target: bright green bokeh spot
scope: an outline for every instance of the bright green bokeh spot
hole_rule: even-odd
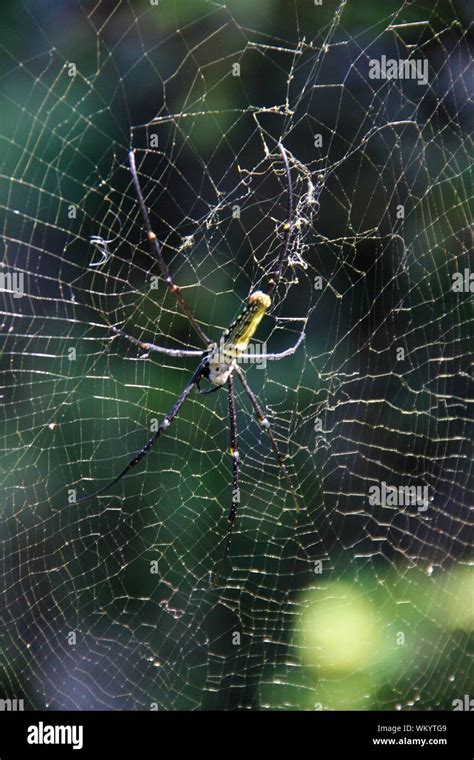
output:
[[[320,668],[326,673],[350,673],[364,667],[379,658],[382,643],[381,624],[372,605],[367,601],[359,597],[355,588],[343,583],[335,583],[330,586],[323,596],[318,593],[302,614],[301,619],[300,639],[301,653],[304,664]]]
[[[467,568],[452,573],[447,586],[448,593],[447,598],[447,608],[446,623],[449,628],[470,631],[474,630],[474,574],[472,568]]]

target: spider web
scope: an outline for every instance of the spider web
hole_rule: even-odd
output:
[[[182,2],[45,2],[6,5],[3,16],[1,207],[2,211],[2,529],[4,612],[1,696],[23,698],[32,709],[448,709],[469,690],[469,649],[473,624],[470,419],[472,298],[465,278],[472,241],[469,121],[472,117],[467,2],[361,2],[228,3]],[[234,536],[224,573],[214,588],[209,584],[224,547],[232,491],[226,393],[191,396],[170,429],[140,466],[107,493],[79,506],[70,501],[108,482],[141,447],[190,377],[196,362],[145,352],[114,334],[111,327],[170,348],[200,348],[189,324],[166,289],[147,244],[126,158],[133,147],[142,188],[167,264],[203,328],[216,341],[251,291],[265,289],[282,242],[289,193],[278,141],[289,155],[295,208],[288,265],[256,337],[272,352],[287,349],[305,329],[305,342],[291,358],[245,368],[250,385],[264,403],[303,507],[297,512],[266,438],[236,380],[242,488]],[[427,83],[411,78],[370,78],[370,62],[382,57],[427,61]],[[372,485],[425,488],[423,504],[369,503]],[[462,273],[463,290],[453,290],[455,273]]]

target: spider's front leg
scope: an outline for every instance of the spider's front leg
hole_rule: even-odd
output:
[[[294,354],[297,350],[306,336],[303,330],[299,336],[295,344],[291,347],[281,352],[275,353],[261,353],[256,355],[250,354],[243,354],[240,356],[240,360],[250,360],[255,359],[255,356],[257,356],[259,361],[266,360],[273,361],[282,359]]]
[[[139,464],[147,455],[156,443],[163,432],[167,430],[179,412],[188,397],[201,378],[203,370],[203,363],[200,361],[191,378],[186,385],[173,406],[161,421],[157,429],[140,450],[132,457],[121,471],[110,481],[92,493],[81,497],[75,500],[75,504],[83,503],[105,492],[122,479],[128,472]]]
[[[155,344],[141,341],[113,326],[112,329],[115,334],[124,338],[133,344],[146,351],[152,351],[164,354],[169,356],[181,358],[203,356],[203,351],[192,349],[188,350],[184,349],[171,349],[159,346]]]
[[[161,245],[152,227],[149,215],[144,198],[136,167],[135,154],[132,149],[129,153],[129,162],[132,178],[143,220],[146,228],[148,244],[153,255],[156,259],[160,268],[162,276],[170,292],[176,300],[190,323],[204,345],[209,345],[209,339],[189,308],[179,287],[174,281],[171,275],[163,256]]]

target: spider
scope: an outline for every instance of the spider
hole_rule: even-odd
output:
[[[146,207],[136,167],[134,150],[130,151],[128,157],[133,183],[151,252],[159,267],[164,281],[204,346],[204,350],[191,350],[171,349],[138,340],[115,327],[113,329],[116,334],[144,350],[179,358],[200,357],[195,370],[172,407],[164,417],[151,437],[118,474],[101,488],[76,500],[75,504],[87,501],[107,491],[143,460],[158,440],[163,432],[168,429],[195,387],[200,393],[211,393],[227,386],[229,424],[230,428],[230,453],[232,457],[232,493],[226,540],[222,562],[226,559],[231,545],[239,498],[240,458],[239,452],[235,395],[233,376],[235,372],[250,401],[258,421],[267,434],[277,463],[285,478],[297,509],[299,503],[280,450],[263,407],[251,388],[238,362],[253,357],[246,353],[249,343],[263,317],[272,304],[271,297],[278,285],[288,253],[292,231],[293,197],[289,160],[285,149],[280,142],[278,147],[283,160],[288,190],[287,217],[283,227],[283,239],[266,292],[257,289],[249,295],[247,303],[223,334],[219,344],[211,342],[189,308],[179,288],[175,283],[164,259],[161,246],[152,228],[148,211]],[[259,353],[259,359],[279,360],[294,354],[304,338],[304,329],[295,344],[290,348],[278,353]],[[202,391],[200,385],[203,378],[210,382],[212,388]]]

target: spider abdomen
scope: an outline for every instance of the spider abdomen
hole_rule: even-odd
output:
[[[233,371],[237,362],[247,349],[248,345],[265,313],[271,304],[271,297],[261,291],[256,291],[249,296],[247,304],[239,313],[229,328],[224,331],[219,344],[215,345],[208,358],[208,378],[211,383],[218,386],[224,385]]]

